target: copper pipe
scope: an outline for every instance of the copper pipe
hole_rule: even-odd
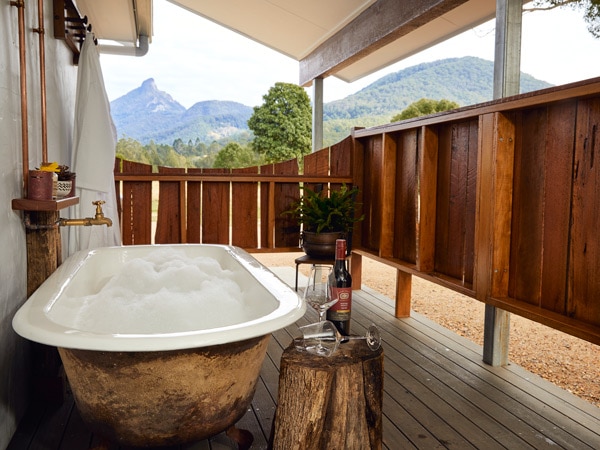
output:
[[[24,32],[25,28],[24,8],[25,6],[23,0],[10,1],[10,5],[18,8],[18,21],[19,43],[20,80],[21,102],[21,118],[22,140],[22,165],[24,198],[27,194],[29,162],[28,137],[28,123],[27,100],[26,62],[25,48],[25,36]]]
[[[48,163],[47,138],[47,118],[46,113],[47,109],[46,104],[46,82],[45,59],[45,38],[44,19],[43,0],[38,0],[38,28],[32,31],[39,33],[39,46],[40,68],[40,94],[41,110],[42,154],[42,163]]]

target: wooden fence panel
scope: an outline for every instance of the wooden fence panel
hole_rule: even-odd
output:
[[[579,101],[577,112],[577,123],[575,149],[572,222],[571,237],[571,257],[569,275],[569,285],[570,293],[567,314],[571,317],[596,325],[600,325],[600,239],[598,239],[598,224],[600,224],[600,172],[597,158],[600,154],[600,98]]]
[[[202,189],[202,243],[221,244],[229,244],[229,238],[230,224],[229,220],[230,204],[230,183],[219,181],[204,181]],[[230,169],[204,169],[202,173],[211,174],[226,174],[230,173]]]
[[[509,287],[509,296],[533,304],[539,304],[541,288],[541,277],[543,230],[543,218],[545,171],[545,156],[547,123],[545,108],[526,111],[517,115],[521,118],[516,123],[515,170],[514,174],[513,213],[511,232],[511,269]]]
[[[303,174],[308,175],[318,175],[326,177],[329,173],[329,148],[325,148],[315,152],[305,155],[303,159]]]
[[[352,175],[353,158],[353,139],[350,137],[347,138],[331,146],[330,151],[330,162],[329,160],[330,173],[332,177],[348,177]]]
[[[124,245],[137,245],[152,244],[152,239],[151,233],[152,225],[152,181],[148,180],[141,180],[139,181],[123,181],[121,189],[122,211],[122,241]],[[152,166],[145,164],[122,160],[121,174],[144,175],[148,175],[152,173]]]
[[[353,164],[352,157],[352,151],[353,147],[352,142],[352,138],[348,137],[342,141],[331,146],[329,150],[329,173],[331,177],[345,177],[350,176]],[[342,185],[339,183],[331,183],[330,189],[335,190],[339,189]]]
[[[159,181],[159,202],[157,212],[157,221],[155,237],[155,243],[159,244],[176,243],[182,243],[186,242],[186,238],[184,204],[185,191],[184,180],[179,181]],[[160,174],[181,175],[185,175],[185,169],[179,168],[159,167],[158,169]]]
[[[380,174],[381,195],[380,200],[381,209],[378,215],[380,224],[379,227],[380,238],[379,245],[379,256],[387,258],[393,257],[394,245],[395,213],[396,185],[397,179],[396,172],[397,166],[396,162],[397,158],[397,148],[396,143],[389,134],[383,134],[383,150],[381,171]]]
[[[237,182],[233,179],[232,188],[232,244],[243,248],[252,249],[258,248],[258,182]],[[231,173],[238,174],[257,174],[259,170],[257,166],[243,169],[233,169]]]
[[[363,153],[364,163],[364,170],[362,184],[363,188],[363,211],[365,215],[361,232],[361,241],[364,248],[372,251],[378,254],[381,234],[381,220],[379,213],[381,210],[381,180],[383,164],[383,135],[374,136],[363,143],[364,149]]]
[[[328,147],[306,155],[303,157],[303,175],[320,176],[326,177],[329,175],[330,161],[329,155],[330,151]],[[326,183],[313,183],[306,181],[302,183],[302,188],[306,188],[316,192],[319,192],[324,189],[333,189],[334,185],[330,186]]]
[[[474,235],[476,200],[477,148],[478,142],[477,119],[444,125],[439,128],[439,144],[436,216],[435,271],[470,285],[473,281]]]
[[[187,243],[201,243],[201,223],[202,201],[201,195],[202,189],[202,183],[199,181],[195,181],[189,180],[187,184],[186,220],[187,228]],[[186,172],[190,175],[200,175],[203,173],[203,169],[195,168],[189,168]]]
[[[122,197],[121,186],[121,182],[115,179],[114,182],[115,191],[116,199],[116,205],[118,216],[117,221],[121,224],[123,213]],[[121,172],[122,160],[118,158],[115,158],[113,169],[113,174],[117,174]]]
[[[296,221],[291,219],[290,216],[281,214],[285,211],[289,210],[292,202],[299,198],[299,187],[298,183],[277,183],[274,188],[275,247],[299,247],[299,227]],[[285,162],[274,164],[274,174],[279,175],[298,175],[298,161],[296,159]]]
[[[417,218],[418,196],[418,130],[410,130],[395,135],[397,150],[397,155],[395,211],[394,247],[393,252],[394,257],[411,264],[415,264],[417,256]]]
[[[261,182],[260,187],[260,248],[274,248],[274,230],[275,226],[274,209],[274,204],[272,204],[270,199],[274,197],[275,187],[274,189],[274,184],[267,182]],[[270,164],[266,165],[260,166],[259,170],[261,175],[272,175],[274,171],[274,166]]]
[[[548,310],[563,314],[567,312],[567,282],[569,251],[569,234],[571,214],[575,129],[577,109],[577,102],[568,102],[549,106],[547,110],[547,124],[545,166],[543,242],[542,247],[543,252],[541,282],[541,298],[538,306]]]

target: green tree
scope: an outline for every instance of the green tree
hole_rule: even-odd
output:
[[[438,100],[423,98],[410,104],[400,113],[391,118],[391,122],[394,122],[422,116],[457,108],[461,105],[457,103],[446,99]]]
[[[569,6],[574,9],[584,10],[584,19],[588,26],[588,31],[596,38],[600,38],[600,0],[533,0],[533,6],[524,10],[529,11],[549,10],[564,6]]]
[[[145,149],[140,142],[132,138],[124,137],[119,139],[116,146],[116,156],[123,159],[149,164],[151,163],[146,153]]]
[[[217,153],[213,166],[216,168],[238,168],[254,166],[260,163],[258,155],[255,154],[252,149],[247,146],[242,146],[235,142],[230,142]]]
[[[254,139],[251,144],[255,152],[263,156],[267,162],[278,162],[302,156],[311,152],[312,126],[312,110],[309,97],[301,86],[289,83],[277,82],[263,97],[264,102],[261,106],[255,107],[253,114],[248,121],[248,127],[254,132]]]

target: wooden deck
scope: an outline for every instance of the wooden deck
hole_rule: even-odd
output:
[[[502,368],[490,367],[481,362],[482,348],[417,314],[407,319],[394,319],[392,302],[364,286],[362,291],[354,291],[353,333],[363,333],[370,323],[375,323],[381,328],[385,355],[384,417],[383,432],[384,448],[391,449],[526,449],[600,449],[600,409],[515,365]],[[86,449],[98,445],[98,441],[85,427],[71,401],[56,409],[32,407],[14,436],[7,450],[41,449],[72,450]],[[279,361],[284,348],[288,346],[296,326],[274,333],[269,346],[252,406],[237,425],[252,432],[255,440],[252,449],[267,449],[276,405]],[[237,448],[224,433],[209,440],[181,447],[188,450]],[[295,271],[291,268],[274,268],[275,272],[293,287]],[[301,323],[317,320],[316,314],[310,310]]]

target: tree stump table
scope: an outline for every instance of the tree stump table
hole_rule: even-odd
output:
[[[298,351],[292,343],[284,352],[281,358],[277,407],[274,424],[273,450],[344,449],[355,449],[359,450],[380,449],[382,445],[383,353],[382,349],[371,351],[364,340],[352,340],[341,344],[333,356],[325,357]]]

